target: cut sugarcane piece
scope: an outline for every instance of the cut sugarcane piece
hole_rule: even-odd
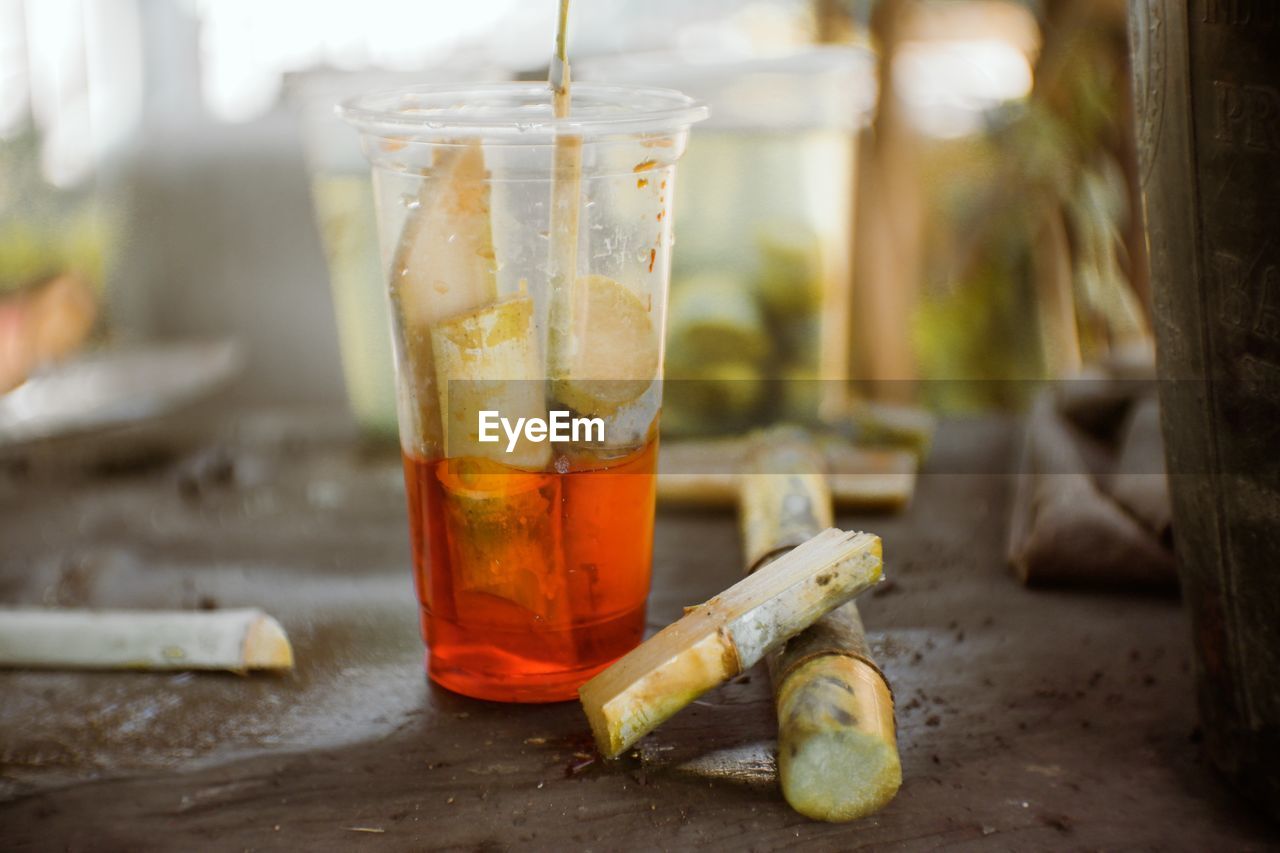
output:
[[[585,303],[587,295],[577,274],[579,209],[581,191],[582,141],[580,136],[559,135],[556,139],[554,153],[550,240],[549,277],[549,319],[548,340],[550,375],[560,380],[570,374],[576,356],[582,351],[587,309]]]
[[[878,810],[895,795],[901,783],[901,767],[897,748],[892,697],[887,683],[870,655],[856,603],[851,600],[814,623],[766,657],[776,698],[779,727],[778,766],[783,794],[792,807],[810,818],[834,821],[852,820]],[[760,434],[749,451],[741,487],[740,520],[748,573],[759,570],[832,521],[831,496],[823,477],[824,457],[803,430],[783,427]]]
[[[666,506],[709,507],[730,507],[738,504],[741,476],[751,442],[741,439],[667,441],[659,460],[658,500]],[[898,511],[909,503],[913,494],[918,463],[914,454],[900,450],[859,448],[835,438],[818,441],[826,462],[828,485],[836,505],[844,510],[876,511]]]
[[[837,508],[845,510],[858,506],[877,507],[883,511],[900,511],[906,508],[913,496],[920,461],[916,454],[907,450],[856,446],[835,438],[830,437],[819,441],[819,445],[827,462],[827,483]]]
[[[284,630],[276,620],[259,609],[237,609],[206,611],[105,611],[20,609],[0,611],[0,666],[15,668],[179,670],[223,670],[237,672],[262,669],[285,670],[293,668],[293,652]]]
[[[517,296],[436,323],[430,328],[446,456],[483,458],[528,471],[544,471],[551,459],[551,444],[533,441],[522,431],[512,450],[502,430],[487,430],[489,436],[498,435],[498,441],[481,441],[481,412],[494,412],[514,425],[518,418],[547,418],[543,363],[539,350],[533,300],[527,296]]]
[[[428,329],[440,320],[495,302],[498,297],[488,178],[479,140],[440,149],[404,226],[392,265],[390,291],[402,328],[403,362],[414,396],[412,410],[418,419],[419,439],[428,446],[439,445],[440,429],[433,352]]]
[[[567,622],[565,579],[561,558],[560,495],[559,481],[553,474],[524,472],[483,458],[451,459],[439,467],[439,476],[444,492],[444,520],[455,594],[462,609],[463,593],[481,593],[508,600],[544,623]]]
[[[580,688],[580,698],[601,753],[613,758],[703,693],[748,668],[793,635],[878,581],[881,573],[881,544],[877,536],[828,529],[690,612],[632,651]]]
[[[843,821],[858,819],[879,810],[895,796],[901,785],[901,764],[896,742],[893,700],[887,682],[866,653],[865,638],[855,603],[837,609],[796,639],[804,641],[769,658],[769,668],[775,689],[779,730],[778,759],[779,779],[787,802],[802,815],[818,820]],[[826,640],[825,649],[818,649],[808,634],[816,629]]]
[[[557,132],[555,141],[552,184],[549,272],[549,321],[548,340],[550,375],[555,380],[562,380],[570,375],[574,358],[582,346],[586,295],[577,274],[578,240],[582,174],[583,141],[581,135]],[[553,115],[558,119],[568,118],[571,110],[571,76],[567,50],[567,24],[569,0],[560,1],[554,53],[549,68],[549,85],[552,91]]]
[[[417,208],[409,214],[397,249],[392,286],[407,322],[416,327],[427,326],[440,320],[497,300],[496,268],[491,219],[490,191],[482,146],[477,139],[438,152],[428,180],[424,181]]]
[[[739,484],[739,515],[745,561],[748,573],[759,567],[768,560],[803,543],[820,531],[834,525],[832,501],[825,477],[826,461],[818,448],[811,442],[803,429],[795,427],[778,427],[759,433],[746,452]]]
[[[556,399],[580,413],[592,416],[608,416],[640,398],[652,385],[658,373],[660,356],[659,343],[648,307],[634,292],[621,283],[601,275],[591,275],[578,279],[577,289],[582,295],[583,317],[578,326],[578,336],[566,376],[557,376],[553,392]]]

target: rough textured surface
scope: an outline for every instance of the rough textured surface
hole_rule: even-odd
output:
[[[1229,798],[1197,755],[1187,629],[1175,600],[1023,590],[1001,556],[1011,483],[1011,423],[946,424],[911,509],[901,516],[839,518],[843,527],[866,527],[884,537],[888,581],[860,601],[875,653],[895,688],[904,785],[879,815],[848,825],[815,824],[787,809],[773,783],[773,711],[767,676],[757,669],[693,704],[615,764],[593,761],[587,724],[576,702],[523,708],[468,700],[428,685],[422,673],[397,456],[360,450],[333,417],[243,418],[227,429],[210,422],[115,437],[106,450],[54,447],[0,461],[0,601],[180,607],[258,605],[279,616],[296,644],[298,671],[286,678],[205,675],[0,673],[0,846],[10,849],[354,848],[507,847],[662,848],[716,844],[738,849],[883,847],[1258,849],[1278,842],[1280,833]],[[734,515],[664,513],[659,517],[651,624],[659,627],[736,580],[742,571]]]
[[[1275,569],[1280,561],[1280,453],[1280,323],[1275,294],[1280,261],[1276,234],[1280,219],[1274,188],[1280,184],[1280,140],[1274,135],[1280,65],[1280,19],[1273,4],[1258,13],[1238,8],[1228,15],[1210,3],[1198,9],[1176,0],[1131,3],[1143,199],[1148,225],[1156,339],[1159,352],[1160,395],[1182,587],[1187,591],[1197,648],[1199,709],[1205,719],[1206,750],[1243,793],[1265,804],[1280,821],[1280,590]],[[1249,131],[1265,109],[1272,137],[1261,146]],[[1239,114],[1223,107],[1232,98],[1242,98]]]

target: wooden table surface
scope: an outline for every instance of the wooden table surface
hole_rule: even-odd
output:
[[[228,419],[198,417],[100,440],[47,446],[0,458],[0,603],[75,606],[194,607],[261,605],[279,616],[295,643],[298,668],[290,677],[117,673],[0,673],[0,847],[7,849],[680,849],[780,849],[803,843],[815,849],[1262,849],[1280,842],[1280,833],[1229,798],[1197,755],[1187,632],[1177,601],[1132,596],[1023,589],[1001,557],[1012,489],[1013,423],[997,420],[947,423],[907,512],[897,516],[842,517],[841,525],[876,532],[884,538],[888,582],[863,599],[862,612],[895,691],[905,785],[881,814],[846,826],[811,823],[787,809],[774,786],[772,704],[765,675],[757,669],[695,703],[619,762],[593,760],[585,719],[577,705],[514,706],[465,700],[425,681],[411,586],[398,456],[360,448],[339,416],[261,413]],[[650,623],[657,628],[737,579],[741,561],[731,514],[659,514]]]

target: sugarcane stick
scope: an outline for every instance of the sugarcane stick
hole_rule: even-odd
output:
[[[1173,554],[1160,538],[1100,488],[1090,471],[1089,446],[1059,413],[1051,395],[1043,394],[1034,401],[1028,415],[1022,465],[1008,533],[1007,554],[1020,579],[1026,584],[1100,585],[1165,588],[1176,586],[1177,578]],[[1079,543],[1088,543],[1087,551]]]
[[[1116,468],[1107,486],[1108,494],[1157,536],[1163,542],[1172,542],[1172,510],[1164,459],[1158,398],[1153,394],[1137,401],[1123,431]]]
[[[708,508],[737,506],[739,501],[741,476],[750,443],[741,439],[665,442],[659,462],[657,486],[658,499],[663,505]],[[901,450],[860,448],[835,438],[820,442],[825,462],[827,485],[837,507],[847,510],[872,511],[899,511],[909,503],[913,494],[918,463],[914,454]]]
[[[394,253],[390,281],[391,300],[402,334],[403,349],[400,366],[411,392],[402,413],[414,419],[407,427],[419,452],[439,453],[442,435],[437,396],[446,380],[438,379],[429,329],[440,321],[494,302],[498,297],[491,217],[491,199],[482,146],[478,140],[441,148],[435,155],[429,180],[424,180],[414,208],[409,214]]]
[[[896,793],[901,783],[901,766],[897,749],[892,695],[884,677],[870,655],[856,604],[851,601],[823,617],[766,658],[775,693],[778,721],[778,763],[780,784],[788,804],[810,818],[832,821],[854,820],[882,808]],[[742,478],[740,518],[748,573],[764,570],[817,530],[832,524],[832,502],[823,477],[824,459],[800,431],[766,432],[749,457],[749,473]]]
[[[583,288],[578,287],[577,264],[582,167],[582,135],[557,131],[553,157],[553,180],[550,213],[549,298],[548,360],[553,387],[569,377],[581,335],[579,326],[586,321]],[[567,118],[571,112],[570,71],[567,53],[567,26],[569,0],[560,0],[555,49],[550,65],[549,86],[552,92],[553,114],[558,119]]]
[[[580,276],[577,272],[583,161],[583,139],[581,134],[558,129],[555,137],[550,215],[549,295],[547,344],[551,399],[586,415],[608,417],[640,398],[659,373],[660,347],[647,306],[627,287],[602,275]],[[549,85],[552,91],[553,113],[557,119],[567,119],[571,112],[571,73],[567,53],[567,27],[569,0],[560,0],[554,55],[550,64]]]
[[[543,386],[543,362],[539,349],[533,299],[521,294],[442,321],[430,328],[445,449],[449,457],[483,458],[527,471],[542,471],[551,461],[551,445],[522,437],[509,453],[505,442],[481,441],[480,413],[488,409],[510,418],[546,419],[547,411]]]
[[[276,619],[255,608],[208,611],[101,611],[30,609],[0,610],[0,666],[14,668],[67,669],[221,670],[241,673],[257,669],[284,670],[293,668],[293,653],[286,634]]]
[[[749,668],[790,637],[878,581],[881,573],[881,542],[874,535],[827,529],[683,616],[586,683],[578,692],[600,752],[607,757],[615,757],[706,691]]]

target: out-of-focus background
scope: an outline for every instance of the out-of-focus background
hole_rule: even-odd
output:
[[[785,421],[826,467],[839,527],[883,538],[887,580],[858,601],[874,653],[896,696],[895,722],[905,784],[889,809],[847,828],[799,821],[774,790],[775,697],[764,674],[732,680],[613,767],[593,760],[576,705],[512,709],[468,700],[425,682],[399,454],[387,298],[368,163],[334,105],[355,93],[407,85],[547,78],[557,0],[0,0],[0,605],[47,609],[266,609],[286,628],[297,657],[290,677],[0,670],[0,836],[20,847],[342,847],[373,832],[402,847],[615,846],[621,836],[662,848],[720,843],[756,848],[981,845],[1002,849],[1256,849],[1275,844],[1276,830],[1226,795],[1217,775],[1280,815],[1280,598],[1272,569],[1280,560],[1280,340],[1272,188],[1278,184],[1276,4],[1144,0],[574,0],[568,32],[574,80],[676,87],[709,104],[677,168],[649,631],[740,580],[737,475],[764,441],[710,438]],[[564,508],[549,500],[546,527],[527,524],[523,499],[437,478],[443,504],[477,509],[440,516],[478,541],[518,516],[512,543],[563,541]],[[602,548],[629,550],[601,527],[577,521]],[[1153,371],[1151,278],[1161,347],[1160,381]],[[590,501],[600,519],[613,514],[628,499]],[[382,209],[419,201],[396,190]]]
[[[657,84],[686,90],[712,104],[712,121],[698,128],[681,169],[667,364],[670,385],[665,429],[690,433],[738,429],[831,404],[831,383],[855,396],[919,401],[949,412],[1022,405],[1032,379],[1074,375],[1091,363],[1148,351],[1149,303],[1131,136],[1124,3],[1069,0],[706,0],[592,0],[574,7],[569,41],[577,79]],[[541,77],[546,72],[555,3],[404,1],[320,4],[291,0],[0,0],[0,387],[10,389],[86,349],[109,353],[146,343],[232,340],[238,365],[230,392],[239,402],[330,407],[346,399],[369,434],[393,434],[394,411],[383,297],[366,170],[354,133],[332,116],[332,104],[351,93],[407,83]]]

